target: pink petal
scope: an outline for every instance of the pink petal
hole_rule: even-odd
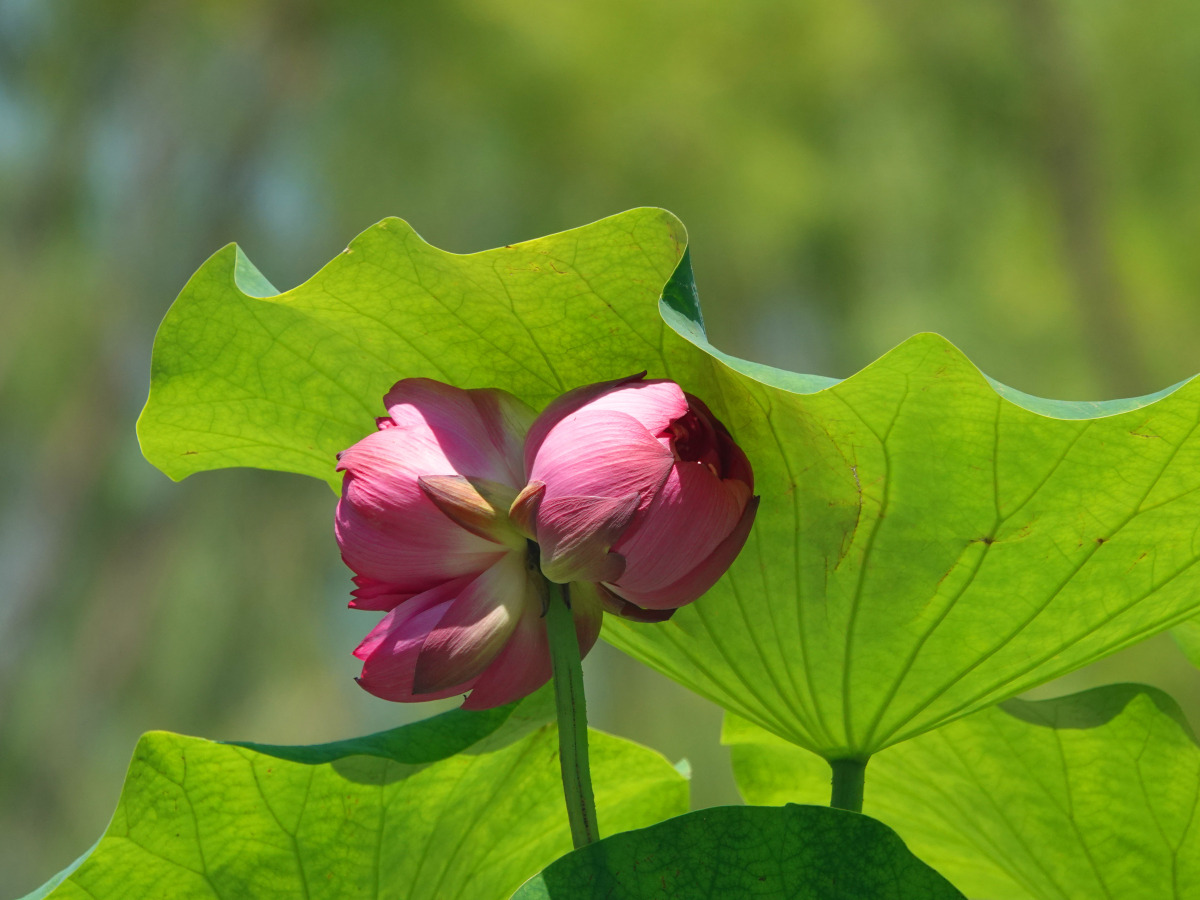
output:
[[[422,495],[421,500],[433,514],[414,504],[415,514],[408,520],[395,516],[371,519],[343,498],[335,511],[335,532],[345,563],[358,574],[395,585],[398,591],[419,593],[449,579],[482,571],[500,559],[507,548],[465,531],[447,518]]]
[[[645,609],[674,609],[691,602],[711,588],[729,567],[740,552],[750,532],[759,503],[759,497],[753,497],[747,502],[740,518],[731,532],[718,544],[704,561],[687,572],[675,582],[660,588],[637,591],[614,585],[610,586],[627,599]]]
[[[338,467],[347,471],[335,518],[335,531],[346,563],[357,573],[397,585],[401,591],[420,592],[447,578],[484,570],[504,551],[503,546],[468,532],[447,517],[422,491],[417,480],[422,475],[453,471],[430,434],[397,426],[367,436],[342,454]]]
[[[551,679],[551,663],[545,620],[538,610],[526,609],[504,649],[491,665],[474,682],[474,689],[461,708],[471,710],[493,708],[529,695]],[[601,627],[602,609],[591,585],[572,584],[570,588],[577,635],[582,656],[594,646]]]
[[[749,498],[747,486],[738,481],[721,481],[703,463],[681,462],[674,466],[660,491],[613,549],[627,558],[625,572],[614,584],[620,595],[642,607],[662,608],[638,599],[680,581],[711,553],[737,526]]]
[[[560,583],[576,581],[597,582],[618,580],[625,569],[625,560],[619,555],[609,551],[632,522],[641,502],[641,496],[635,492],[619,498],[591,497],[559,497],[541,504],[538,513],[542,573],[551,580]]]
[[[429,379],[413,378],[400,381],[385,396],[384,403],[397,429],[431,434],[450,465],[440,469],[429,469],[420,474],[457,474],[488,479],[518,487],[524,483],[522,451],[525,434],[535,417],[533,411],[512,395],[493,389],[464,390]]]
[[[528,577],[524,554],[510,553],[463,588],[434,629],[429,632],[420,651],[413,684],[413,694],[422,695],[464,682],[483,672],[500,652],[524,611],[530,609],[540,612],[541,601]]]
[[[434,629],[445,615],[458,592],[468,584],[471,579],[459,579],[413,597],[388,614],[367,636],[353,654],[364,662],[358,683],[369,692],[384,699],[400,702],[410,702],[448,697],[467,690],[473,685],[470,680],[458,685],[447,686],[443,691],[415,696],[413,689],[414,675],[422,645],[430,631]]]
[[[551,429],[567,416],[576,412],[589,403],[615,388],[640,382],[647,373],[643,372],[620,379],[581,386],[562,394],[550,403],[538,416],[530,428],[525,441],[525,471],[529,471],[542,442]]]
[[[491,443],[505,461],[508,478],[491,479],[516,487],[524,482],[524,466],[523,454],[526,435],[538,415],[534,410],[516,397],[500,389],[474,389],[467,392],[476,408]]]
[[[748,459],[740,447],[733,439],[725,425],[715,417],[704,402],[691,394],[685,394],[689,405],[695,412],[706,417],[716,432],[721,464],[720,476],[724,479],[731,479],[741,481],[747,485],[749,493],[753,493],[754,481],[752,469]]]
[[[378,622],[353,652],[357,658],[364,660],[378,649],[381,643],[390,638],[409,640],[418,637],[423,641],[425,632],[414,631],[408,623],[416,616],[436,607],[440,608],[443,615],[460,590],[470,583],[472,577],[468,576],[443,583],[432,589],[416,595],[394,609]]]
[[[356,587],[351,593],[353,598],[348,605],[353,609],[373,611],[389,611],[414,595],[410,592],[405,592],[396,585],[386,582],[380,582],[362,575],[357,575],[352,579]]]
[[[637,421],[625,413],[609,411],[581,413],[561,423],[546,436],[529,472],[529,480],[547,483],[541,506],[553,499],[564,497],[596,497],[623,498],[634,492],[643,498],[644,506],[664,482],[674,463],[673,455]],[[538,512],[538,537],[542,540],[543,514]]]
[[[526,696],[545,684],[551,677],[550,653],[544,618],[535,610],[525,610],[504,648],[487,669],[475,679],[473,692],[463,704],[462,709],[475,710],[492,708]]]
[[[387,474],[398,466],[398,476],[411,480],[420,474],[456,474],[457,471],[434,433],[422,423],[408,423],[389,426],[369,434],[346,450],[338,454],[338,471],[349,471],[360,478],[371,479],[381,474]]]
[[[577,414],[590,414],[603,411],[624,413],[637,421],[652,435],[656,436],[668,428],[671,423],[688,413],[688,403],[685,394],[676,382],[664,380],[650,380],[625,385],[611,390],[595,398],[579,410]],[[566,416],[563,421],[570,421],[571,416]]]
[[[722,477],[727,480],[737,481],[745,484],[749,493],[753,493],[754,483],[754,478],[751,466],[745,454],[719,422],[718,439],[720,447]]]

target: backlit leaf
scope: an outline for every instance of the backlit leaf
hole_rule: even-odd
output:
[[[1155,689],[1136,685],[1113,685],[1058,699],[1034,702],[1011,700],[889,749],[873,758],[868,765],[864,811],[894,827],[911,849],[971,896],[1000,900],[1178,900],[1200,896],[1200,826],[1197,807],[1200,790],[1200,749],[1174,701]],[[820,758],[735,717],[727,717],[724,731],[740,788],[748,802],[770,804],[827,799],[830,767]]]
[[[138,425],[146,456],[173,478],[220,466],[248,465],[302,472],[336,484],[333,455],[371,430],[386,388],[403,376],[430,376],[465,387],[500,386],[539,406],[565,388],[640,371],[675,379],[710,403],[748,453],[763,500],[751,539],[727,578],[665,625],[638,625],[610,618],[604,634],[611,642],[714,701],[827,758],[865,755],[1012,696],[1182,621],[1200,609],[1200,433],[1200,384],[1194,381],[1136,400],[1076,404],[1033,398],[990,381],[942,337],[919,334],[844,381],[790,373],[729,357],[706,343],[681,224],[662,210],[636,210],[578,229],[506,248],[460,256],[433,249],[397,219],[379,223],[305,284],[278,296],[235,247],[223,249],[196,273],[166,317],[156,340],[150,398]]]
[[[161,732],[147,734],[138,743],[113,820],[100,842],[62,878],[30,898],[236,898],[357,897],[504,900],[527,878],[572,848],[557,759],[557,736],[550,693],[544,690],[516,706],[481,712],[455,711],[383,733],[332,744],[304,747],[226,744]],[[659,754],[597,731],[590,738],[599,820],[604,834],[644,826],[687,810],[687,781]]]

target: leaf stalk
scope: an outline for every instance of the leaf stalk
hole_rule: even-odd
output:
[[[832,771],[832,791],[830,807],[862,813],[865,779],[865,770],[869,759],[840,759],[829,761]]]

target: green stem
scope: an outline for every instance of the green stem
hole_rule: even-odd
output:
[[[832,794],[829,806],[861,813],[863,804],[865,775],[867,759],[841,759],[829,761],[832,771]]]
[[[549,581],[549,601],[546,616],[552,664],[559,732],[559,754],[564,791],[574,847],[579,848],[598,840],[597,820],[588,759],[587,721],[580,651],[572,613],[569,606],[565,587]]]

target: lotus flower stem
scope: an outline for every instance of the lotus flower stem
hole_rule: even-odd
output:
[[[598,829],[588,756],[586,708],[580,651],[574,622],[565,587],[549,581],[549,601],[546,616],[551,655],[559,734],[559,754],[565,797],[574,846],[577,849],[598,840]]]
[[[863,804],[865,775],[867,759],[839,759],[830,761],[832,772],[832,794],[829,806],[861,813]]]

